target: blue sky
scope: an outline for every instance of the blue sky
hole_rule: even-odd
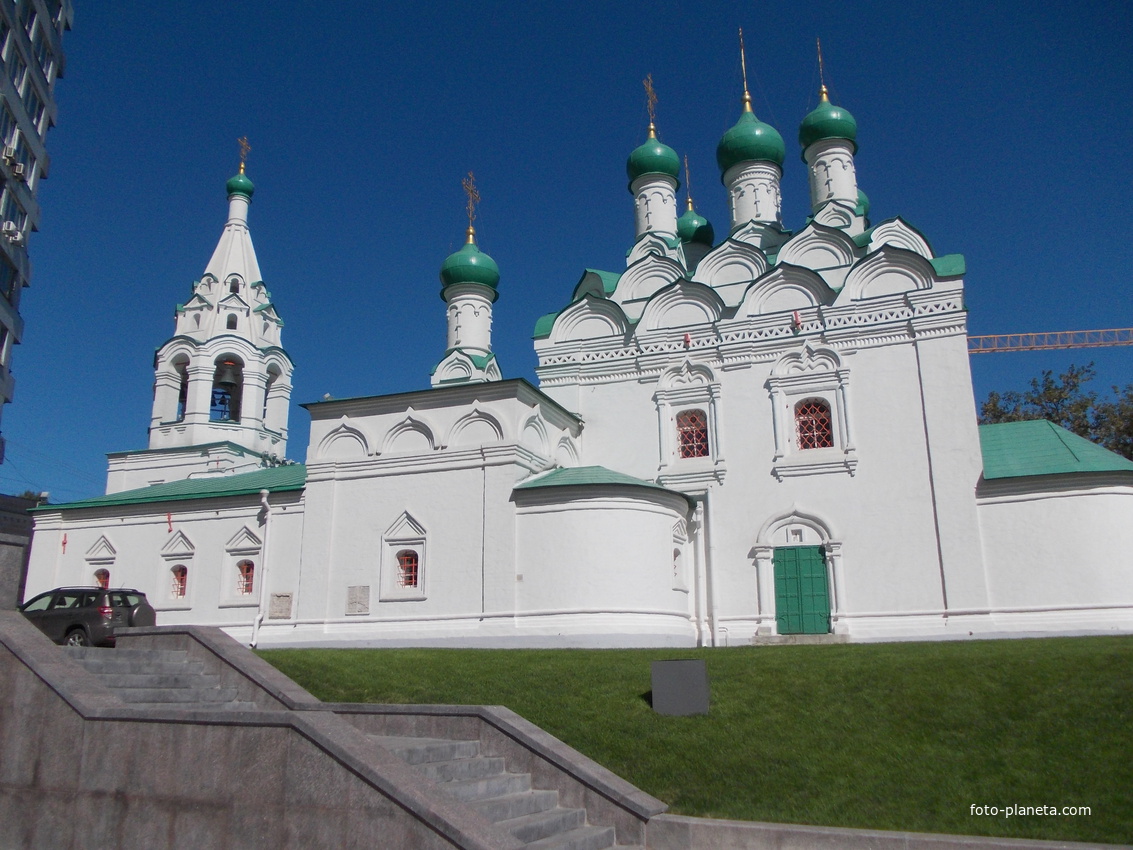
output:
[[[224,183],[238,166],[237,136],[250,138],[249,175],[258,187],[249,220],[265,280],[286,323],[283,342],[296,364],[288,456],[304,460],[308,419],[299,402],[421,389],[444,349],[444,315],[436,272],[466,227],[460,178],[473,169],[481,190],[478,241],[502,269],[493,338],[505,376],[535,379],[530,334],[537,316],[563,307],[584,267],[621,269],[634,229],[623,164],[648,124],[641,79],[652,72],[659,99],[656,119],[662,139],[691,161],[693,198],[721,235],[727,224],[726,202],[714,160],[715,145],[739,115],[741,86],[736,27],[744,26],[755,112],[778,128],[789,147],[783,182],[785,224],[797,230],[808,212],[805,173],[795,142],[799,120],[816,104],[818,74],[813,39],[821,36],[832,98],[858,118],[858,183],[871,198],[874,223],[899,214],[926,234],[937,253],[964,253],[971,333],[1132,327],[1128,208],[1132,186],[1133,13],[1128,2],[1035,3],[742,2],[448,3],[147,2],[78,3],[73,30],[65,34],[66,73],[56,86],[60,121],[47,137],[52,169],[40,186],[42,228],[29,239],[34,274],[21,306],[28,328],[13,360],[17,394],[2,416],[8,458],[0,468],[0,491],[49,490],[55,502],[98,495],[105,484],[105,452],[144,448],[151,401],[153,351],[173,333],[173,310],[203,270],[226,219]],[[986,356],[971,359],[977,399],[992,389],[1020,388],[1043,369],[1096,360],[1099,389],[1132,381],[1133,348]]]

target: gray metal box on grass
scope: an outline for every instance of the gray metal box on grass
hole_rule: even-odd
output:
[[[652,705],[657,713],[677,716],[709,713],[709,686],[705,660],[700,659],[654,661],[651,665]]]

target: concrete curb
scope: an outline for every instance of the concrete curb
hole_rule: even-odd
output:
[[[1113,850],[1124,845],[1101,844],[1002,838],[929,833],[900,832],[712,819],[662,814],[651,819],[647,826],[648,850],[784,850]]]

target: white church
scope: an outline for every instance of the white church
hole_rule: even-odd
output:
[[[216,249],[187,303],[177,306],[175,334],[158,350],[148,449],[110,454],[106,496],[38,509],[25,597],[57,585],[108,583],[147,591],[162,624],[212,624],[253,645],[726,646],[800,633],[835,640],[968,637],[1022,633],[1133,630],[1133,464],[1045,421],[977,427],[967,349],[962,256],[936,256],[925,237],[899,217],[874,224],[855,176],[856,122],[822,90],[819,105],[802,120],[798,142],[808,169],[812,215],[794,232],[780,221],[783,138],[754,115],[746,90],[739,119],[718,143],[717,158],[732,217],[722,242],[692,206],[678,218],[679,159],[649,125],[648,138],[627,159],[636,235],[622,271],[586,270],[558,312],[537,319],[538,386],[505,376],[491,349],[492,312],[501,278],[496,263],[469,238],[441,267],[448,336],[428,387],[415,392],[310,402],[311,436],[305,465],[285,461],[292,363],[281,343],[281,323],[261,274],[247,224],[254,186],[243,170],[227,182],[228,218]]]

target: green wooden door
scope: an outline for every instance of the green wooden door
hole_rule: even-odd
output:
[[[809,546],[805,547],[782,547],[774,549],[774,572],[778,634],[822,634],[830,632],[830,607],[826,568],[822,547]]]

